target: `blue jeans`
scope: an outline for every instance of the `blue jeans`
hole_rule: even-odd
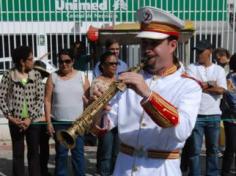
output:
[[[226,141],[225,145],[225,149],[223,157],[222,166],[222,176],[233,175],[231,172],[231,168],[233,164],[233,162],[236,166],[236,163],[235,164],[234,160],[236,161],[236,141],[235,137],[236,131],[236,124],[230,122],[224,121],[225,137],[225,141]]]
[[[217,176],[219,173],[219,162],[217,154],[218,154],[218,144],[219,140],[220,124],[220,115],[198,115],[197,121],[195,126],[189,139],[188,140],[190,146],[189,157],[189,166],[190,170],[189,175],[192,176],[200,176],[201,174],[200,156],[202,144],[203,142],[203,135],[205,135],[206,145],[206,175],[209,176]]]
[[[71,150],[71,158],[73,170],[75,176],[84,176],[85,174],[85,170],[84,151],[84,138],[80,136],[76,138],[76,144],[74,148],[72,149]],[[56,159],[55,157],[56,163],[55,172],[55,176],[64,176],[69,175],[68,167],[67,165],[68,157],[68,153],[69,149],[63,145],[59,143],[59,142],[55,136],[55,142],[56,142],[55,146],[56,152]],[[54,127],[56,133],[60,130],[68,129],[71,125],[72,124],[55,124]]]
[[[117,157],[119,145],[118,135],[118,131],[117,128],[114,128],[103,136],[104,137],[99,138],[98,144],[97,155],[97,165],[98,173],[102,176],[108,176],[112,175],[114,169],[115,163]]]

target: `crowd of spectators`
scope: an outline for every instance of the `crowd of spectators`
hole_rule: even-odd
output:
[[[0,90],[0,107],[9,122],[9,126],[12,143],[13,159],[12,172],[14,176],[20,175],[24,174],[24,138],[26,138],[28,153],[27,155],[29,175],[35,176],[42,175],[50,175],[47,167],[49,155],[49,139],[51,135],[55,140],[56,162],[55,175],[65,175],[68,171],[67,163],[68,159],[68,149],[60,143],[56,135],[57,131],[68,129],[70,126],[79,116],[87,105],[88,101],[93,94],[93,87],[98,84],[106,90],[112,82],[116,81],[119,75],[128,69],[127,65],[120,57],[120,47],[119,42],[113,39],[108,39],[105,45],[106,51],[100,56],[98,61],[93,70],[93,81],[89,82],[85,72],[87,68],[81,69],[85,61],[87,64],[86,58],[81,55],[81,42],[76,41],[71,49],[61,49],[58,55],[59,68],[55,73],[48,72],[45,64],[41,61],[33,61],[33,56],[32,49],[27,46],[22,46],[15,49],[12,53],[12,59],[15,67],[4,73],[1,83]],[[196,50],[197,62],[185,67],[181,66],[182,72],[186,72],[190,77],[195,79],[201,86],[203,91],[199,110],[197,120],[191,135],[186,142],[182,154],[181,170],[184,172],[188,171],[189,175],[200,175],[201,171],[200,160],[200,155],[202,148],[202,144],[205,140],[206,148],[206,175],[219,175],[221,167],[221,175],[230,175],[236,151],[236,141],[233,136],[236,131],[236,113],[229,106],[225,97],[227,93],[236,97],[232,92],[236,91],[236,54],[230,55],[229,51],[223,48],[214,49],[212,45],[209,41],[198,41],[194,49]],[[107,176],[112,174],[119,149],[118,129],[114,128],[102,136],[98,136],[97,171],[101,176]],[[78,136],[76,139],[76,146],[71,150],[71,154],[73,170],[75,175],[85,175],[84,146],[84,136]],[[223,119],[225,138],[225,145],[223,151],[219,151],[220,123]],[[99,119],[100,128],[104,128],[106,120],[106,115],[102,113]],[[219,166],[219,152],[223,153],[223,158],[222,167]],[[46,86],[43,80],[47,79]]]

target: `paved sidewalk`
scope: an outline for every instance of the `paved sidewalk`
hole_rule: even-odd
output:
[[[11,174],[12,154],[11,149],[11,145],[10,141],[1,141],[0,139],[0,176],[10,176]],[[86,167],[87,165],[86,172],[86,176],[95,176],[96,174],[96,153],[97,147],[95,147],[85,146],[85,153]],[[54,142],[51,138],[50,143],[50,151],[49,168],[49,172],[52,173],[54,172],[55,163],[54,159],[55,157]],[[205,152],[203,149],[201,156],[202,174],[203,175],[205,175],[205,161],[206,157]],[[232,175],[236,175],[236,172],[235,167],[232,171]],[[26,169],[27,171],[27,161],[25,158],[25,163]],[[71,168],[71,164],[70,166],[70,174],[68,175],[72,175]],[[222,158],[220,158],[220,168],[221,166]],[[187,176],[187,173],[183,173],[183,176]],[[26,151],[25,154],[26,156]]]
[[[10,176],[11,174],[12,156],[10,141],[0,141],[0,176]],[[97,147],[95,147],[85,146],[85,151],[86,167],[87,165],[86,172],[86,176],[95,176],[96,166],[96,153]],[[50,151],[49,168],[49,172],[52,173],[54,172],[55,162],[54,160],[55,156],[54,143],[50,144]],[[27,170],[27,166],[26,151],[25,153],[25,160],[26,172]],[[71,170],[71,164],[70,166],[70,172]],[[73,174],[68,174],[71,175]]]

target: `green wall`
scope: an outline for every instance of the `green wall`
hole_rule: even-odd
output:
[[[227,0],[123,0],[124,4],[123,8],[114,11],[114,4],[116,0],[0,0],[0,20],[3,21],[111,21],[115,17],[115,21],[135,21],[135,12],[139,7],[148,6],[158,7],[167,10],[171,11],[177,16],[183,19],[195,20],[200,21],[200,20],[205,21],[206,20],[210,21],[227,20]],[[61,6],[61,1],[64,5]],[[65,7],[60,9],[59,7]]]

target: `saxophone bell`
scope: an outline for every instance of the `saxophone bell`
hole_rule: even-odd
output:
[[[58,132],[57,133],[56,135],[59,142],[64,145],[68,148],[71,149],[75,147],[76,136],[73,128],[69,128],[68,130],[62,130]]]

